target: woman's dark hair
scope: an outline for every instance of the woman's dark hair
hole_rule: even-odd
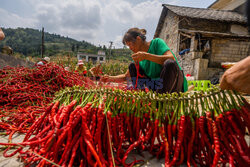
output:
[[[146,30],[144,29],[134,28],[130,28],[125,34],[123,37],[123,40],[122,41],[125,46],[126,42],[132,42],[130,41],[134,42],[135,41],[137,36],[141,37],[141,38],[144,42],[146,39],[146,35],[145,37],[146,33]]]

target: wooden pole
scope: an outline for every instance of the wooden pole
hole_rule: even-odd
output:
[[[69,52],[67,56],[68,60],[68,68],[70,65],[70,56]]]
[[[113,42],[111,41],[110,41],[109,54],[108,59],[108,63],[110,59],[112,46]]]
[[[42,38],[41,51],[41,55],[43,59],[44,56],[44,27],[42,27]]]

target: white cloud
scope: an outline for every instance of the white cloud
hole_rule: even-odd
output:
[[[145,0],[147,1],[139,0],[12,0],[7,2],[14,5],[16,1],[23,5],[16,6],[20,11],[24,10],[26,14],[25,16],[12,9],[12,12],[5,10],[0,7],[0,26],[9,27],[27,27],[39,29],[44,26],[46,32],[54,33],[80,40],[84,40],[93,43],[98,46],[99,44],[104,45],[109,45],[109,41],[113,41],[116,47],[123,47],[122,41],[122,36],[129,28],[134,27],[145,28],[147,31],[147,38],[148,40],[152,39],[161,13],[163,3],[167,3],[177,5],[187,4],[189,2],[182,0]],[[20,8],[28,6],[32,7],[32,10],[26,8],[22,9]],[[27,17],[27,12],[30,12],[28,19]],[[193,0],[197,2],[198,0]]]
[[[148,37],[149,41],[153,37],[158,21],[162,8],[162,3],[157,0],[153,1],[147,0],[149,1],[144,1],[136,5],[132,5],[132,4],[124,0],[120,0],[119,3],[114,3],[115,0],[111,0],[110,3],[103,8],[103,12],[102,17],[103,15],[105,20],[104,24],[104,28],[105,27],[111,24],[113,25],[108,27],[110,31],[106,30],[106,37],[104,38],[109,38],[110,40],[115,41],[114,44],[118,47],[123,47],[122,41],[122,36],[129,28],[134,27],[145,28],[148,33]]]
[[[36,20],[32,18],[26,18],[18,16],[17,14],[11,13],[5,10],[0,8],[0,21],[1,25],[0,26],[3,27],[9,27],[13,28],[22,27],[34,27],[35,23],[36,25]]]
[[[122,48],[123,46],[122,40],[123,36],[121,35],[117,35],[114,40],[114,46]]]
[[[131,4],[123,0],[120,0],[119,3],[115,3],[114,1],[116,0],[111,0],[109,3],[104,6],[102,14],[107,18],[109,17],[113,19],[114,21],[119,22],[123,24],[126,23],[124,24],[131,22],[133,20],[134,16],[133,8]]]
[[[89,3],[85,1],[74,0],[70,1],[63,0],[63,1],[56,0],[47,2],[46,0],[42,0],[38,5],[32,1],[37,12],[35,16],[39,21],[36,27],[40,27],[44,26],[47,31],[52,32],[77,39],[78,40],[87,40],[85,41],[92,40],[95,36],[95,32],[100,26],[101,22],[100,9],[101,11],[99,3],[92,1]]]

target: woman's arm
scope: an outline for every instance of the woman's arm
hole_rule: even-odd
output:
[[[166,61],[164,60],[171,59],[175,60],[174,56],[173,55],[169,49],[168,51],[167,51],[162,55],[156,55],[145,52],[138,52],[132,55],[132,57],[135,62],[144,60],[148,60],[156,63],[159,64],[164,65],[162,64]]]
[[[1,28],[0,29],[0,40],[2,40],[6,37],[5,36]]]
[[[101,81],[106,82],[121,82],[126,81],[126,78],[129,77],[130,77],[129,70],[126,70],[128,71],[124,74],[122,74],[115,76],[104,75],[101,79]]]
[[[93,67],[89,70],[93,77],[94,76],[98,76],[100,74],[101,70],[101,69],[100,65],[96,66]]]
[[[94,68],[96,67],[93,67],[89,69],[89,73],[90,72],[92,76],[95,76],[94,72]]]
[[[244,59],[240,61],[233,66],[227,70],[226,70],[221,79],[220,84],[220,88],[223,89],[235,90],[241,92],[247,93],[250,94],[250,56],[249,56]]]

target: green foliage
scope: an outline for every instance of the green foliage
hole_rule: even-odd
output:
[[[112,61],[108,63],[103,63],[102,66],[102,70],[104,74],[111,75],[117,75],[126,73],[126,72],[128,69],[129,63],[121,63],[117,61]]]
[[[14,51],[15,52],[22,54],[25,56],[30,56],[34,57],[36,56],[40,56],[41,52],[41,45],[42,33],[41,31],[29,28],[19,28],[15,29],[9,28],[3,28],[6,37],[5,38],[0,44],[0,48],[1,48],[6,45],[11,47]],[[52,34],[45,32],[44,35],[45,49],[45,53],[43,54],[47,56],[51,56],[67,51],[71,51],[75,52],[81,49],[82,50],[90,50],[95,53],[97,53],[97,47],[85,41],[79,41],[66,37],[61,36],[56,34]]]
[[[111,51],[111,55],[109,55],[110,53],[108,49],[106,53],[108,59],[112,60],[116,60],[120,62],[128,62],[132,61],[131,54],[132,56],[132,52],[128,49],[112,49]]]
[[[48,56],[53,57],[59,55],[68,55],[69,51],[74,57],[78,51],[85,53],[93,54],[97,54],[98,50],[103,50],[109,60],[116,60],[122,62],[128,62],[132,61],[131,54],[132,54],[130,50],[125,48],[121,49],[113,49],[109,50],[104,44],[103,46],[99,45],[98,47],[85,41],[78,41],[67,37],[61,36],[57,34],[52,34],[45,32],[44,35],[44,56]],[[4,40],[0,42],[0,50],[4,46],[10,46],[13,50],[15,54],[19,54],[24,55],[21,57],[40,57],[41,53],[42,31],[34,29],[28,28],[19,28],[15,29],[9,28],[2,28],[6,36]]]
[[[104,74],[111,75],[116,75],[123,74],[128,70],[129,62],[125,62],[121,63],[120,61],[111,60],[111,61],[103,63],[102,62],[101,68],[102,66],[102,71]],[[69,67],[70,69],[70,71],[74,71],[77,65],[77,58],[69,54],[66,56],[65,56],[66,54],[62,55],[58,55],[51,57],[51,61],[63,66],[64,67]],[[84,66],[89,70],[93,67],[97,65],[98,64],[95,64],[91,61],[87,62],[84,62]],[[89,72],[88,71],[87,76],[91,76],[91,73]]]

